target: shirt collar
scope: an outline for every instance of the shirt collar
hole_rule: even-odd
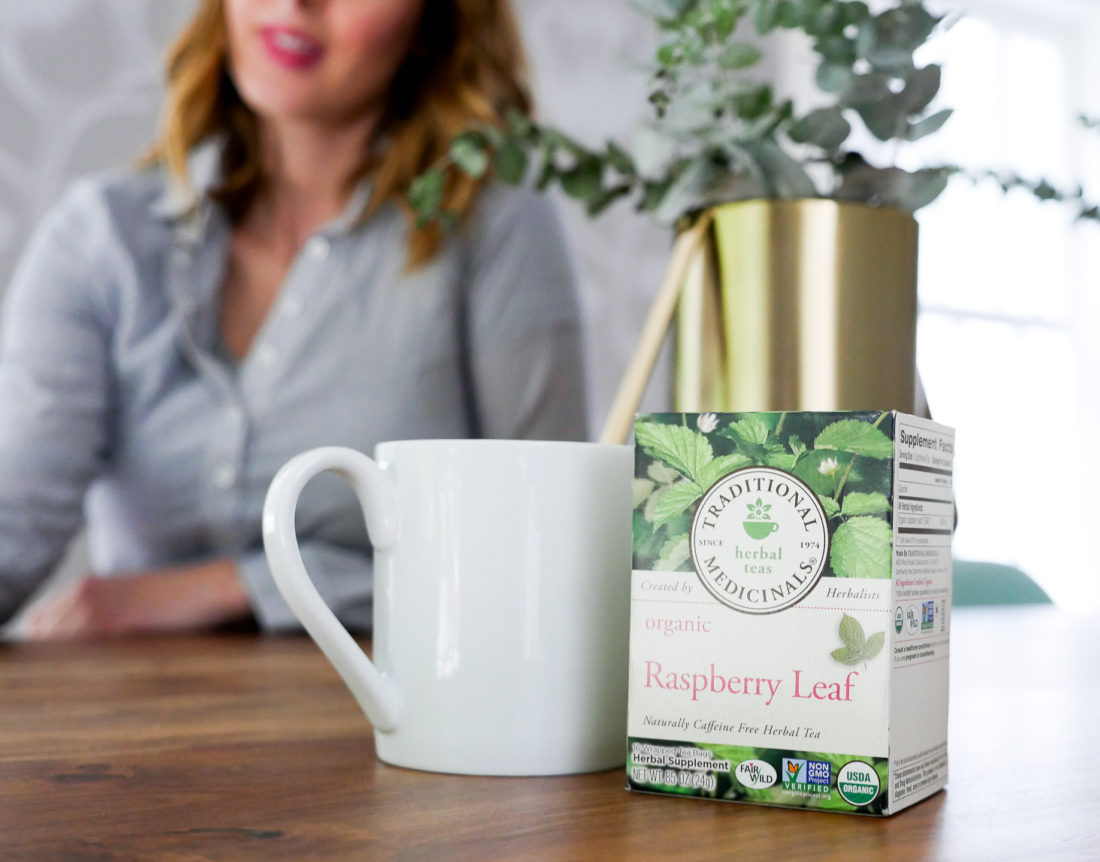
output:
[[[219,141],[211,139],[196,146],[188,156],[186,179],[168,173],[164,190],[153,205],[153,214],[167,220],[179,220],[189,215],[195,214],[208,194],[222,179],[221,146]]]
[[[178,221],[197,214],[210,192],[222,181],[221,142],[215,139],[208,139],[194,148],[188,157],[186,181],[173,175],[168,176],[163,192],[153,205],[153,214],[169,221]],[[371,179],[364,178],[357,183],[342,213],[323,227],[322,232],[333,236],[346,235],[354,229],[361,219],[369,203],[373,186]]]

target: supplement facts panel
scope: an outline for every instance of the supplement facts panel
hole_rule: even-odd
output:
[[[939,657],[939,645],[946,643],[952,574],[951,543],[954,526],[953,478],[954,430],[929,421],[899,416],[894,436],[897,455],[893,505],[894,519],[894,589],[895,667]]]

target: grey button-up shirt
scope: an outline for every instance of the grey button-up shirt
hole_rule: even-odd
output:
[[[0,341],[0,621],[11,615],[56,563],[70,538],[86,518],[93,569],[105,575],[234,557],[259,622],[271,630],[297,625],[268,573],[261,542],[261,511],[267,487],[280,466],[303,449],[342,444],[368,452],[382,439],[470,437],[585,439],[586,421],[580,312],[559,226],[546,200],[532,193],[492,185],[482,195],[468,230],[451,237],[435,261],[411,273],[405,270],[406,234],[402,216],[392,207],[357,226],[367,191],[357,192],[343,216],[321,229],[301,248],[248,355],[234,363],[220,346],[219,309],[230,227],[223,211],[204,194],[216,177],[216,151],[206,146],[191,161],[195,200],[170,189],[163,173],[154,169],[89,179],[76,185],[38,229],[5,297]],[[306,564],[322,594],[346,625],[370,626],[370,548],[355,498],[337,477],[323,475],[308,486],[298,506],[298,529]]]

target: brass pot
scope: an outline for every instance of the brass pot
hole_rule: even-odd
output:
[[[915,379],[917,224],[912,215],[899,211],[821,199],[744,201],[715,208],[708,241],[690,269],[678,309],[675,384],[675,402],[677,411],[848,410],[888,409],[913,410]]]

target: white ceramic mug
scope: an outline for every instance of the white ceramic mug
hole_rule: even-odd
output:
[[[622,765],[625,758],[631,511],[632,450],[628,447],[587,443],[484,440],[424,440],[381,443],[373,460],[355,450],[332,447],[305,452],[284,465],[269,489],[263,517],[264,542],[272,573],[287,602],[344,679],[373,725],[378,756],[390,764],[442,772],[503,775],[546,775],[593,771]],[[306,573],[295,537],[294,514],[299,493],[312,477],[329,469],[345,477],[357,492],[375,551],[373,664],[323,602]]]

